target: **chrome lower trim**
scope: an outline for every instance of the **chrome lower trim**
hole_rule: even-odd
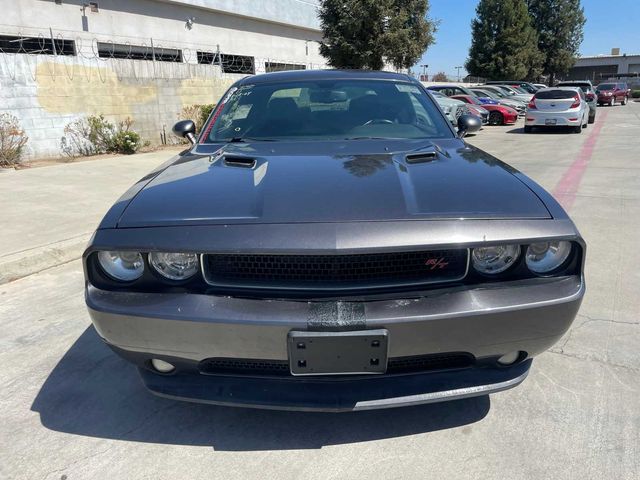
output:
[[[359,402],[354,406],[353,410],[370,410],[386,408],[392,408],[409,406],[468,398],[499,392],[515,387],[522,383],[526,378],[529,372],[528,369],[526,372],[515,378],[502,382],[497,383],[443,391],[400,397],[377,400]]]

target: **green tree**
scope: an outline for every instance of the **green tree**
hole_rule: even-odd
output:
[[[379,70],[383,68],[385,61],[390,63],[396,68],[409,68],[417,63],[423,53],[433,43],[437,23],[428,17],[429,4],[428,0],[322,0],[319,14],[323,36],[319,52],[328,59],[329,65],[338,68],[353,68]]]
[[[528,12],[525,0],[480,0],[476,10],[476,18],[471,22],[472,32],[472,42],[465,66],[470,75],[494,79],[520,80],[527,78],[535,78],[540,74],[543,57],[537,47],[538,39]]]
[[[578,54],[578,50],[583,38],[583,30],[586,20],[580,0],[527,0],[528,9],[532,19],[534,27],[538,34],[538,47],[544,56],[543,63],[543,73],[549,76],[549,84],[554,84],[556,75],[566,74],[573,65]]]

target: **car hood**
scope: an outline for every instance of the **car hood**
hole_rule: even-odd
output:
[[[491,156],[457,139],[437,140],[371,140],[232,143],[224,145],[202,145],[180,155],[176,161],[156,175],[133,197],[120,216],[117,224],[119,228],[152,226],[257,223],[341,222],[430,219],[504,219],[551,218],[543,202],[515,175],[515,170]]]

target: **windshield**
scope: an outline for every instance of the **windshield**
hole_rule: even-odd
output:
[[[493,94],[499,98],[505,98],[506,96],[506,94],[501,91],[500,91],[497,89],[491,89],[490,92],[495,93]]]
[[[479,97],[484,97],[493,99],[500,98],[498,95],[492,92],[481,90],[473,90],[473,93]]]
[[[602,84],[597,87],[598,90],[612,90],[615,88],[616,84],[610,83],[608,84]]]
[[[202,143],[253,140],[285,140],[392,138],[451,138],[453,134],[435,103],[415,84],[383,80],[326,80],[304,81],[249,85],[230,90],[204,130]]]
[[[536,99],[548,100],[565,99],[570,99],[576,97],[577,95],[576,91],[570,90],[562,90],[558,89],[556,90],[544,90],[540,91],[535,94]]]

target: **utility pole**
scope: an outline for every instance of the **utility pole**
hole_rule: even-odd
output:
[[[425,64],[421,65],[423,68],[423,73],[424,81],[428,81],[427,73],[427,69],[429,66],[428,64]]]
[[[462,66],[458,66],[454,67],[457,69],[457,80],[459,84],[460,81],[460,70],[464,67]]]

